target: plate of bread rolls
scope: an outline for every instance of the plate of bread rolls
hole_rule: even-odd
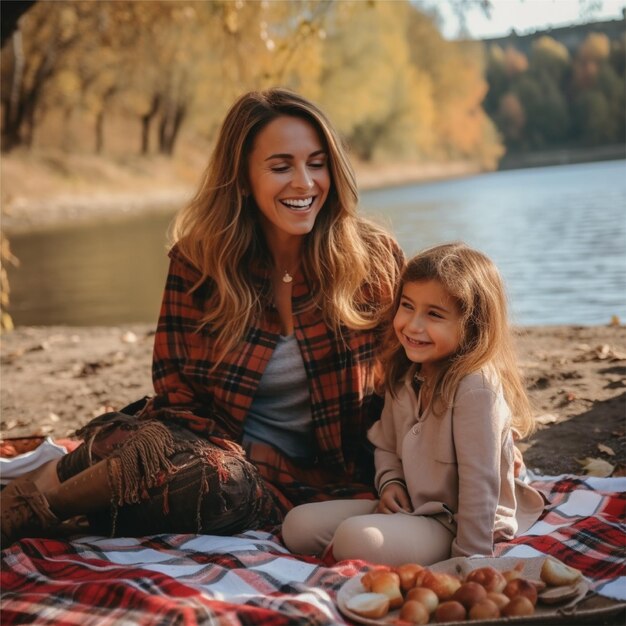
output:
[[[558,623],[560,615],[571,614],[571,610],[589,593],[589,584],[580,571],[549,555],[525,559],[509,557],[491,558],[456,558],[426,567],[411,562],[395,567],[379,566],[346,581],[337,594],[337,605],[342,614],[357,623],[378,625],[445,624],[454,625],[475,622],[482,624],[496,624],[504,622],[546,621],[549,616],[557,618],[548,622]]]

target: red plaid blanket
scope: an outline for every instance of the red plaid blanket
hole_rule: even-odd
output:
[[[363,561],[344,561],[332,565],[288,553],[276,535],[249,531],[235,537],[188,535],[162,535],[137,539],[83,538],[71,541],[25,539],[2,553],[2,592],[0,622],[5,626],[22,623],[88,626],[118,624],[149,626],[211,624],[222,625],[315,625],[346,624],[333,603],[338,589],[349,578],[371,566]],[[560,477],[537,477],[533,483],[550,501],[543,516],[525,535],[498,547],[498,554],[523,558],[548,553],[582,570],[599,593],[626,601],[625,528],[625,504],[626,478],[601,479],[564,476]]]

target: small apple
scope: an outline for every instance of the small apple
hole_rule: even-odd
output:
[[[501,592],[507,583],[502,573],[490,566],[485,567],[477,568],[469,573],[466,578],[466,581],[478,583],[484,587],[486,591]]]
[[[404,603],[400,612],[399,618],[412,624],[424,625],[429,622],[430,614],[427,609],[422,603],[415,600],[409,600]]]
[[[406,563],[395,568],[395,572],[399,575],[401,589],[405,592],[414,587],[417,574],[424,569],[422,566],[414,563]]]
[[[469,620],[481,620],[496,619],[500,617],[500,610],[494,602],[488,599],[484,599],[473,605],[469,610]]]
[[[503,591],[504,595],[505,595],[512,599],[517,596],[523,596],[527,597],[534,607],[536,605],[538,596],[537,589],[531,582],[523,578],[517,578],[508,582]]]
[[[371,591],[371,586],[374,579],[379,575],[386,572],[390,571],[388,567],[378,567],[365,573],[361,578],[361,583],[366,590],[367,591]]]
[[[470,609],[475,604],[487,598],[487,592],[483,586],[476,582],[465,582],[460,586],[452,596],[452,600],[460,602],[466,609]]]
[[[487,592],[487,598],[496,604],[500,610],[510,602],[510,598],[502,593],[492,592]]]
[[[411,600],[413,601],[417,601],[423,604],[430,614],[433,613],[439,604],[439,600],[435,592],[430,589],[423,587],[414,587],[407,592],[405,599],[405,601]]]
[[[438,606],[435,612],[435,617],[437,622],[445,622],[462,621],[466,619],[466,609],[459,602],[453,601],[445,601]]]
[[[429,571],[422,578],[420,586],[428,588],[435,592],[440,601],[449,600],[461,585],[461,580],[456,576],[444,573],[437,573]]]
[[[389,599],[389,605],[390,609],[398,608],[402,605],[404,600],[400,588],[399,576],[394,572],[382,572],[373,579],[371,585],[371,591],[375,593],[381,593],[386,595]]]
[[[516,596],[501,610],[501,615],[505,617],[524,616],[533,615],[535,608],[531,601],[526,596]]]

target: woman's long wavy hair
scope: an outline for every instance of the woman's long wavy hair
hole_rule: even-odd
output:
[[[514,346],[513,334],[509,323],[505,288],[500,274],[494,263],[486,256],[462,243],[457,242],[435,246],[422,252],[407,262],[395,294],[392,317],[390,316],[386,343],[388,348],[382,359],[384,365],[386,387],[394,394],[412,364],[395,334],[391,319],[399,307],[403,286],[407,283],[435,280],[439,282],[455,301],[461,313],[462,337],[458,351],[449,358],[439,373],[433,388],[433,411],[439,415],[453,403],[455,391],[464,377],[485,367],[493,367],[501,382],[505,398],[513,414],[513,426],[521,436],[528,436],[533,430],[533,420],[530,405],[518,366]]]
[[[252,279],[252,267],[271,267],[271,258],[259,223],[259,211],[252,198],[244,194],[248,188],[248,160],[259,132],[273,120],[282,116],[292,116],[308,121],[316,129],[327,152],[331,182],[328,197],[304,243],[302,265],[306,277],[314,286],[314,302],[327,324],[336,332],[343,326],[352,329],[374,328],[379,323],[393,295],[398,276],[397,264],[390,236],[381,228],[357,215],[357,190],[355,177],[340,138],[323,113],[310,101],[286,89],[271,89],[266,91],[246,93],[235,102],[225,117],[210,161],[196,195],[175,219],[171,233],[172,243],[202,273],[192,292],[209,282],[211,296],[202,321],[215,336],[219,350],[218,362],[243,338],[247,325],[261,313],[264,303]]]

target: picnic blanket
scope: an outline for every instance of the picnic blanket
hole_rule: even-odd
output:
[[[330,563],[289,553],[280,541],[280,535],[249,531],[234,537],[195,535],[159,535],[141,538],[82,537],[71,541],[32,539],[23,540],[2,552],[0,622],[5,626],[24,623],[86,626],[120,624],[148,626],[209,624],[223,626],[262,625],[295,625],[318,626],[347,624],[333,603],[339,588],[350,578],[373,566],[358,560]],[[533,485],[545,495],[549,503],[542,518],[524,535],[511,542],[498,545],[497,554],[525,558],[548,553],[581,570],[590,579],[593,591],[611,598],[626,600],[626,543],[625,504],[626,478],[595,478],[565,475],[556,477],[531,476]]]

